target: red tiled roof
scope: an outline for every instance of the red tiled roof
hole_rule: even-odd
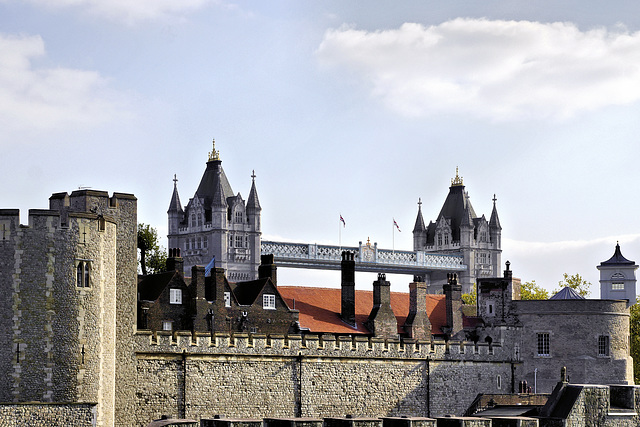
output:
[[[295,286],[278,286],[278,290],[290,308],[299,310],[299,319],[301,327],[309,328],[311,332],[319,333],[370,334],[370,332],[363,324],[367,319],[371,311],[373,303],[373,291],[366,291],[356,290],[355,306],[357,330],[340,320],[341,302],[341,288],[323,288]],[[442,334],[441,328],[446,322],[445,295],[426,295],[427,312],[432,326],[432,334]],[[391,306],[398,321],[398,332],[404,332],[402,328],[409,312],[409,293],[391,292]]]

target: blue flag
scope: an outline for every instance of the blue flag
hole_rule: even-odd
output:
[[[205,277],[209,276],[211,275],[211,271],[214,267],[215,269],[215,256],[213,256],[211,260],[207,265],[205,268]]]

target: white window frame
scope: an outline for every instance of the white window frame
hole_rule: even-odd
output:
[[[275,295],[273,294],[263,294],[263,309],[275,310],[276,308],[275,299]]]
[[[173,329],[173,321],[168,321],[166,320],[162,322],[162,330],[165,331],[172,331]]]
[[[229,292],[224,292],[224,306],[227,307],[231,307],[231,293]]]
[[[615,282],[611,283],[611,289],[612,291],[616,291],[625,290],[625,283],[623,282]]]
[[[169,303],[172,304],[182,304],[182,289],[172,288],[170,288],[170,299]]]

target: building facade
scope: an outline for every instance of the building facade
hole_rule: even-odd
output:
[[[462,254],[468,271],[460,273],[459,282],[463,289],[463,293],[470,293],[478,278],[485,277],[494,277],[500,273],[501,257],[501,227],[497,212],[495,195],[493,201],[493,209],[488,222],[484,215],[476,215],[464,186],[463,181],[456,168],[456,177],[452,180],[448,195],[436,219],[425,226],[420,202],[416,221],[413,232],[413,250],[429,253]],[[429,293],[442,293],[442,286],[447,282],[446,273],[433,273],[427,279]]]
[[[209,155],[206,167],[197,190],[184,208],[181,204],[177,186],[177,181],[174,177],[174,188],[168,212],[168,244],[170,248],[180,248],[184,262],[185,274],[189,274],[193,265],[208,265],[215,257],[215,266],[226,270],[229,281],[255,280],[260,262],[261,216],[261,209],[255,184],[255,174],[252,174],[252,185],[246,203],[239,192],[235,196],[222,167],[222,162],[213,142],[213,151]]]

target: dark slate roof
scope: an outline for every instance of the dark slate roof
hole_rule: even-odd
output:
[[[493,207],[493,209],[491,215],[489,223],[490,227],[499,229],[501,230],[502,228],[499,219],[496,206],[496,199],[494,194]]]
[[[237,300],[240,305],[251,305],[255,302],[257,297],[267,283],[268,278],[262,278],[257,280],[242,282],[238,282],[233,290],[233,292]]]
[[[177,273],[176,271],[172,271],[168,272],[164,272],[145,276],[138,284],[138,290],[140,294],[140,300],[153,301],[157,300],[164,289],[171,281]]]
[[[246,207],[248,209],[261,210],[261,207],[259,201],[255,184],[255,174],[253,174],[252,178],[254,178],[252,182],[252,185],[248,199]]]
[[[565,287],[557,293],[550,298],[552,300],[574,300],[585,299],[573,289],[567,286],[568,287]]]
[[[419,206],[419,209],[414,228],[413,232],[422,232],[426,230],[424,221],[421,209],[421,206]]]
[[[455,241],[459,241],[460,237],[460,226],[463,222],[468,223],[469,220],[477,217],[466,193],[463,185],[452,185],[448,195],[439,214],[438,215],[436,221],[443,217],[450,220],[452,235],[452,239]]]
[[[635,265],[635,262],[628,260],[621,254],[620,245],[616,244],[614,255],[608,260],[600,263],[601,266],[626,265]]]
[[[215,193],[219,186],[221,186],[224,194],[223,195],[225,199],[235,196],[219,160],[214,160],[208,162],[200,183],[196,192],[196,196],[204,200],[204,206],[209,207],[212,203]],[[220,175],[217,174],[220,170]]]
[[[168,212],[177,212],[181,213],[183,212],[183,208],[181,204],[177,188],[177,181],[176,183],[174,179],[174,188]]]

